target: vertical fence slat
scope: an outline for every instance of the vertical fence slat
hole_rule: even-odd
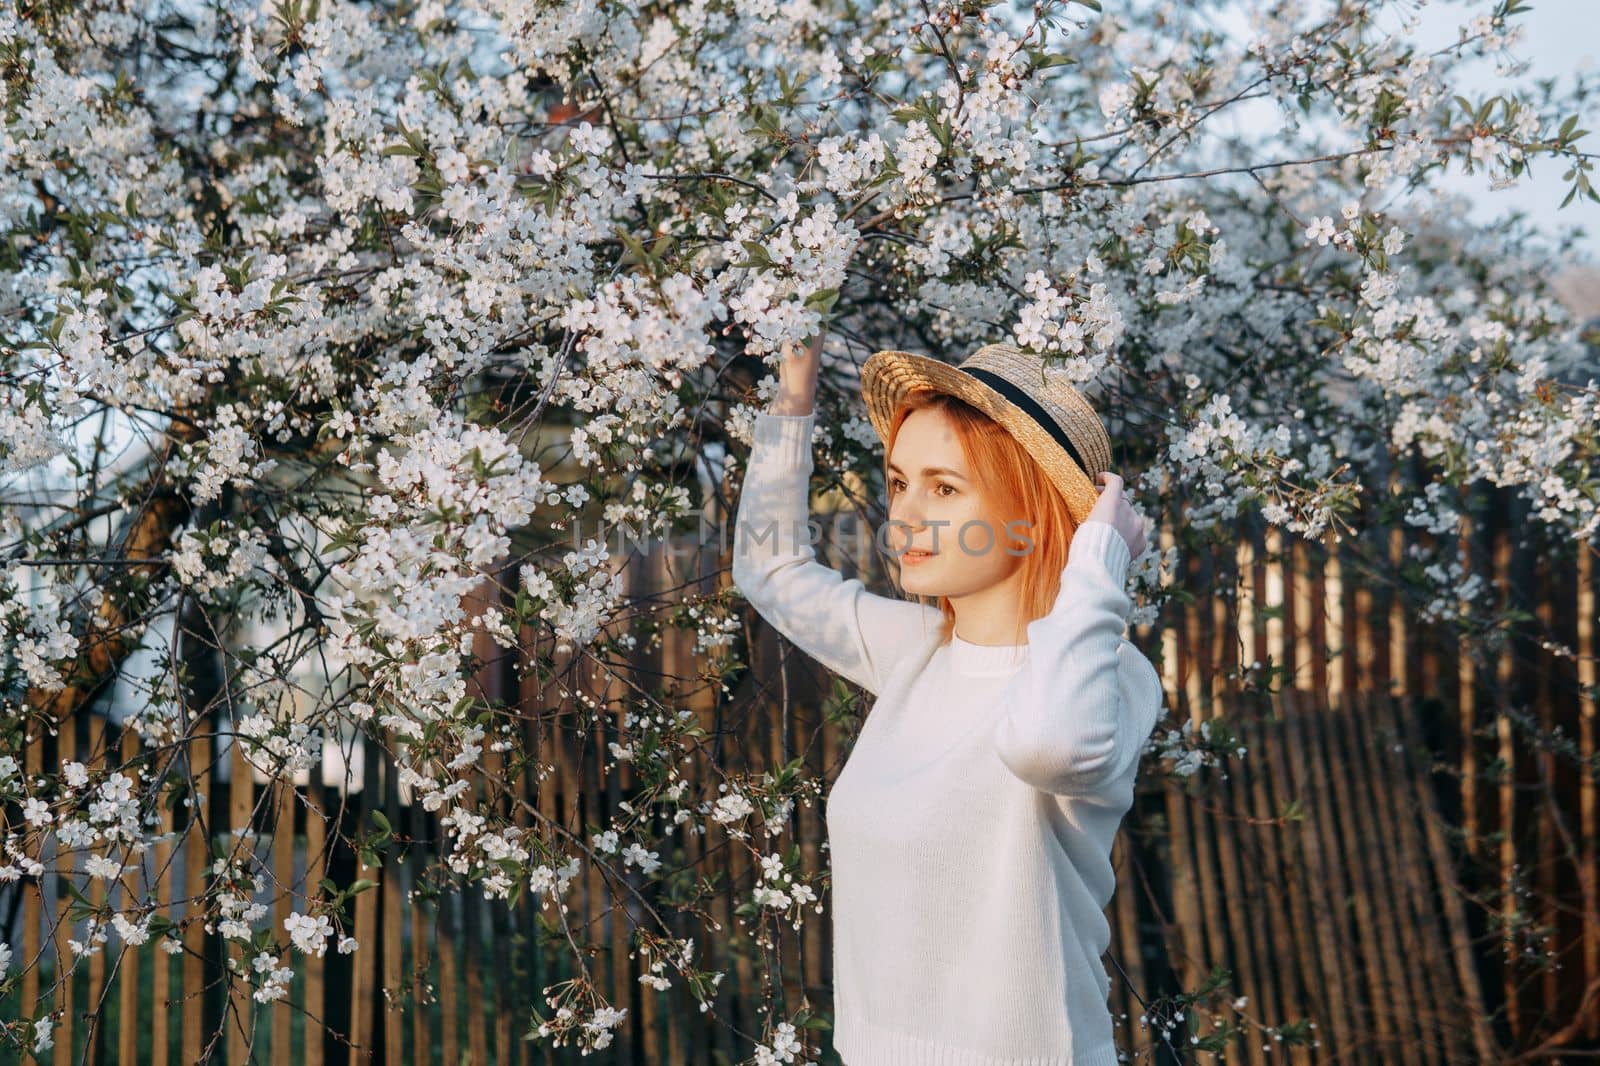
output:
[[[429,941],[429,915],[437,911],[436,905],[423,899],[423,872],[431,848],[426,813],[413,791],[412,801],[404,806],[400,821],[395,824],[415,842],[409,851],[402,871],[409,890],[407,918],[411,942],[410,969],[405,976],[412,1003],[412,1061],[421,1062],[441,1061],[434,1054],[432,1021],[436,997]]]
[[[495,976],[495,990],[491,998],[494,1011],[495,1062],[509,1065],[512,1053],[512,1035],[511,1023],[514,1006],[509,987],[512,975],[508,950],[509,929],[503,900],[486,901],[485,910],[492,936],[489,949]],[[616,1001],[627,1007],[632,1002],[629,998],[621,997]]]
[[[171,1058],[171,1042],[169,1036],[169,1021],[182,1007],[172,1002],[170,974],[171,957],[162,946],[166,938],[151,941],[157,945],[152,953],[151,1000],[154,1016],[151,1028],[151,1061],[158,1066],[168,1066]],[[151,888],[156,904],[156,913],[171,919],[172,887],[176,872],[174,844],[168,839],[174,828],[173,811],[165,801],[157,805],[158,839],[152,849],[152,860],[155,880]],[[175,758],[170,766],[172,771],[177,771],[182,763]]]
[[[1138,917],[1138,884],[1134,873],[1134,844],[1126,831],[1118,832],[1113,844],[1113,860],[1116,885],[1112,902],[1113,955],[1126,975],[1126,984],[1114,967],[1111,971],[1111,993],[1112,1024],[1120,1045],[1130,1046],[1138,1034],[1129,985],[1143,993],[1148,987],[1144,965]]]
[[[1450,953],[1456,984],[1455,991],[1465,1005],[1464,1020],[1471,1030],[1477,1062],[1489,1062],[1499,1057],[1480,994],[1469,928],[1461,893],[1454,874],[1454,862],[1434,803],[1432,790],[1423,774],[1418,773],[1413,788],[1413,807],[1417,812],[1443,911],[1450,942]],[[1399,722],[1408,750],[1427,757],[1420,731],[1410,715],[1400,715]]]
[[[628,877],[618,854],[605,857],[614,874],[602,882],[606,886],[601,905],[606,915],[611,981],[608,997],[614,1006],[627,1009],[627,1015],[613,1031],[614,1058],[623,1063],[636,1062],[639,1012],[635,1004],[639,986],[629,949],[632,934],[632,906],[622,881]],[[601,801],[605,824],[618,810],[626,789],[633,786],[631,767],[624,761],[611,759],[609,744],[623,741],[621,723],[632,702],[631,691],[625,683],[637,675],[622,661],[601,664],[600,713],[596,722],[597,796]],[[623,574],[628,586],[637,592],[641,584],[637,571]],[[497,1039],[509,1039],[509,1030],[497,1025]],[[619,635],[626,627],[618,623],[611,630]]]
[[[21,958],[15,962],[24,969],[19,1009],[24,1018],[33,1015],[40,1007],[41,985],[40,967],[43,960],[43,939],[45,916],[50,910],[45,894],[45,878],[40,877],[25,894],[22,907],[22,921]],[[42,772],[45,762],[46,727],[35,721],[23,752],[23,772],[31,780]],[[37,1061],[31,1052],[31,1041],[26,1056],[26,1061]],[[55,964],[58,983],[61,970],[59,955]],[[64,733],[70,726],[70,722],[59,727]],[[59,773],[59,761],[53,770]]]
[[[182,842],[184,854],[184,926],[182,935],[184,951],[181,967],[181,1055],[184,1063],[198,1062],[202,1055],[205,988],[205,969],[204,952],[206,936],[202,919],[205,879],[211,863],[208,816],[202,797],[209,793],[214,777],[211,734],[201,729],[186,742],[188,771],[194,789],[187,797],[185,832]]]
[[[1399,949],[1391,952],[1404,1000],[1397,1013],[1397,1027],[1407,1054],[1422,1062],[1439,1061],[1439,1018],[1429,990],[1433,982],[1424,979],[1423,965],[1436,962],[1425,953],[1434,938],[1421,935],[1426,918],[1410,908],[1410,896],[1418,873],[1412,864],[1419,856],[1406,846],[1394,795],[1400,783],[1380,753],[1392,739],[1386,741],[1371,710],[1372,701],[1393,699],[1385,692],[1352,693],[1343,713],[1350,715],[1347,754],[1352,771],[1369,781],[1371,822],[1376,826],[1372,840],[1384,856],[1384,877],[1375,883],[1377,908],[1388,942]]]
[[[1267,811],[1284,820],[1275,830],[1272,852],[1290,909],[1288,916],[1298,984],[1298,1003],[1323,1032],[1342,1009],[1333,1006],[1339,991],[1337,972],[1330,973],[1331,960],[1324,960],[1326,925],[1318,922],[1312,898],[1312,881],[1320,868],[1320,855],[1314,867],[1308,855],[1315,849],[1306,846],[1308,812],[1295,819],[1284,815],[1293,804],[1306,811],[1306,799],[1302,797],[1298,771],[1291,771],[1287,756],[1299,746],[1298,708],[1293,703],[1300,693],[1292,688],[1284,688],[1272,743],[1262,755],[1267,761],[1262,800]],[[1310,1047],[1297,1047],[1290,1051],[1294,1063],[1313,1063],[1320,1058]]]
[[[1216,782],[1214,795],[1220,804],[1219,817],[1206,815],[1204,807],[1196,807],[1196,822],[1205,827],[1216,851],[1215,861],[1220,884],[1220,908],[1211,907],[1225,923],[1217,931],[1216,943],[1224,945],[1232,974],[1232,988],[1249,998],[1248,1013],[1270,1024],[1276,1008],[1269,987],[1264,955],[1259,949],[1261,927],[1258,921],[1261,886],[1258,879],[1247,876],[1248,865],[1242,857],[1241,828],[1236,818],[1243,805],[1240,798],[1242,769],[1235,769],[1226,780]],[[1243,1055],[1237,1048],[1234,1055],[1259,1065],[1268,1061],[1258,1033],[1248,1025],[1240,1034]],[[1226,711],[1246,746],[1250,746],[1243,718],[1229,706]]]
[[[1344,1049],[1356,1054],[1371,1054],[1370,1042],[1375,1034],[1386,1053],[1390,1039],[1388,1004],[1393,1002],[1381,961],[1384,946],[1377,937],[1371,915],[1363,864],[1349,860],[1362,854],[1363,837],[1354,824],[1354,805],[1360,801],[1350,793],[1338,739],[1343,725],[1327,700],[1314,697],[1313,712],[1304,719],[1311,737],[1310,757],[1317,794],[1327,797],[1326,820],[1333,913],[1344,928],[1344,955],[1355,964],[1349,969],[1351,1002],[1356,1008],[1352,1030],[1346,1037]]]
[[[321,881],[326,875],[326,821],[329,799],[324,777],[324,763],[320,761],[311,768],[303,799],[305,823],[305,866],[304,899],[308,914],[314,901],[322,896]],[[325,961],[313,954],[304,958],[304,1009],[306,1017],[302,1037],[304,1062],[309,1066],[322,1066],[324,1059],[327,1017],[325,991]]]
[[[272,889],[274,898],[272,912],[272,928],[275,936],[284,937],[287,933],[284,923],[293,908],[294,855],[296,842],[295,822],[296,792],[293,782],[286,771],[268,785],[270,809],[275,813],[271,834]],[[270,1056],[277,1061],[288,1061],[292,1059],[291,1040],[292,1007],[290,998],[286,997],[269,1005],[270,1019]],[[294,957],[291,949],[285,963],[298,969],[301,960]]]
[[[1357,927],[1364,949],[1365,976],[1369,982],[1368,1013],[1380,1044],[1374,1051],[1381,1056],[1392,1056],[1394,1061],[1412,1061],[1409,1043],[1396,1028],[1410,1008],[1403,977],[1398,975],[1391,931],[1387,931],[1380,900],[1385,887],[1368,864],[1358,860],[1378,839],[1371,817],[1371,781],[1356,769],[1348,741],[1353,728],[1352,716],[1347,709],[1351,695],[1348,688],[1340,704],[1327,709],[1323,722],[1329,770],[1335,789],[1343,851],[1351,859],[1341,864],[1349,873]]]
[[[1498,808],[1495,789],[1485,781],[1486,770],[1498,758],[1497,743],[1488,730],[1480,730],[1480,719],[1493,715],[1494,673],[1463,638],[1458,637],[1450,644],[1460,668],[1457,675],[1458,739],[1460,754],[1460,812],[1461,882],[1466,891],[1481,894],[1497,890],[1488,839],[1498,822]],[[1460,564],[1467,573],[1487,574],[1492,588],[1499,579],[1494,570],[1494,518],[1497,500],[1493,489],[1479,494],[1477,506],[1469,506],[1461,521]],[[1500,980],[1498,957],[1493,948],[1473,955],[1487,987],[1498,989]],[[1475,907],[1471,912],[1473,935],[1487,938],[1487,908]]]
[[[1294,894],[1304,909],[1296,914],[1296,924],[1316,943],[1305,950],[1321,994],[1316,1001],[1319,1029],[1339,1034],[1353,1030],[1354,1022],[1347,995],[1349,984],[1343,968],[1345,937],[1336,900],[1331,896],[1328,867],[1339,855],[1325,834],[1331,797],[1313,781],[1306,753],[1313,740],[1306,718],[1317,711],[1308,694],[1290,689],[1282,694],[1286,760],[1280,747],[1273,753],[1279,764],[1275,777],[1286,784],[1290,797],[1301,802],[1306,817],[1295,825],[1290,839],[1298,853],[1302,890]],[[1309,916],[1314,908],[1317,920]]]
[[[462,915],[463,972],[465,979],[467,996],[466,1000],[469,1047],[473,1063],[486,1063],[488,1059],[486,1005],[483,984],[482,917],[484,900],[481,892],[471,885],[462,891]]]
[[[87,958],[88,988],[84,1008],[95,1015],[84,1027],[88,1043],[85,1053],[86,1060],[97,1064],[103,1061],[106,1041],[105,1032],[108,1019],[104,1016],[107,973],[106,959],[109,942],[100,946]],[[89,740],[87,764],[92,778],[107,770],[111,762],[107,749],[107,722],[102,713],[91,713],[88,718]],[[98,912],[107,901],[108,893],[106,883],[98,877],[90,877],[85,895]]]
[[[64,889],[65,884],[72,881],[78,864],[74,857],[57,857],[57,910],[53,941],[54,956],[56,961],[56,988],[61,1012],[53,1047],[54,1066],[69,1066],[74,1057],[74,1039],[79,1027],[75,1011],[75,973],[69,977],[68,972],[75,969],[75,960],[68,942],[75,934],[67,919],[71,898]],[[77,732],[80,716],[72,716],[58,726],[56,769],[77,757]]]
[[[1500,647],[1495,657],[1496,736],[1498,741],[1498,757],[1504,768],[1499,776],[1497,826],[1501,833],[1497,859],[1497,880],[1500,893],[1500,915],[1503,930],[1516,929],[1519,898],[1512,880],[1517,854],[1518,808],[1516,790],[1520,760],[1509,715],[1517,672],[1513,644],[1508,638]],[[1493,551],[1495,585],[1509,601],[1511,594],[1512,565],[1511,532],[1501,515],[1496,525]],[[1515,1040],[1525,1033],[1524,1004],[1514,965],[1504,967],[1502,993],[1505,998],[1505,1016]],[[1501,950],[1509,957],[1516,957],[1516,944],[1502,933]]]
[[[539,778],[531,786],[535,791],[535,804],[544,826],[561,825],[564,782],[568,781],[561,714],[562,704],[559,697],[551,698],[549,684],[535,675],[531,680],[534,714],[530,723],[534,747],[539,754]],[[559,949],[547,956],[540,940],[540,917],[547,907],[558,910],[560,902],[541,895],[537,913],[530,901],[528,925],[536,962],[535,979],[530,988],[530,996],[542,1014],[548,1006],[543,1002],[544,989],[556,983]],[[525,642],[533,654],[541,659],[547,658],[553,646],[553,637],[530,628],[531,639]],[[552,1065],[556,1054],[548,1041],[541,1041],[542,1057],[546,1066]],[[543,829],[544,837],[553,843],[557,839],[553,829]]]
[[[117,969],[119,988],[118,1058],[122,1066],[135,1066],[139,1061],[139,1037],[142,1026],[135,1020],[143,1017],[139,1002],[142,985],[140,978],[140,961],[143,948],[122,943]],[[142,857],[133,857],[128,862],[126,871],[120,879],[122,906],[131,916],[139,913],[143,876]],[[138,738],[135,729],[125,727],[119,731],[119,747],[121,766],[135,768],[138,755]]]
[[[251,972],[248,944],[224,941],[223,957],[238,959],[241,968],[228,977],[229,999],[229,1015],[225,1020],[228,1063],[245,1063],[253,1051],[256,1034],[251,986],[248,976]],[[231,852],[253,854],[257,837],[251,825],[254,796],[253,770],[244,753],[236,717],[230,720],[230,778],[228,816],[224,846]]]
[[[1235,597],[1238,622],[1237,639],[1230,642],[1236,649],[1242,646],[1232,710],[1246,754],[1235,771],[1230,772],[1226,788],[1230,796],[1228,814],[1240,864],[1241,891],[1255,919],[1246,927],[1258,1008],[1268,1019],[1284,1017],[1287,1009],[1279,978],[1276,946],[1283,943],[1275,893],[1283,882],[1261,877],[1270,826],[1249,821],[1260,776],[1257,769],[1265,733],[1260,720],[1265,704],[1249,690],[1261,680],[1255,665],[1265,661],[1264,570],[1259,523],[1251,522],[1234,551]],[[1259,1046],[1269,1041],[1253,1039],[1254,1051],[1264,1056],[1272,1054]]]
[[[1561,1018],[1577,1020],[1580,1029],[1600,1011],[1600,1001],[1583,1002],[1594,973],[1586,968],[1584,948],[1588,924],[1600,924],[1600,909],[1583,908],[1588,872],[1583,865],[1582,810],[1585,775],[1578,761],[1543,749],[1554,807],[1545,813],[1551,845],[1547,852],[1557,871],[1549,896],[1562,974],[1552,969],[1547,986],[1555,989],[1552,999]],[[1583,731],[1580,671],[1576,657],[1582,654],[1578,612],[1581,595],[1579,559],[1588,553],[1579,546],[1570,562],[1563,556],[1558,565],[1553,558],[1546,570],[1545,598],[1550,603],[1552,632],[1559,645],[1574,652],[1574,657],[1551,655],[1550,673],[1554,681],[1547,700],[1540,699],[1547,712],[1545,728],[1560,728],[1575,744]]]
[[[1176,942],[1169,945],[1169,961],[1182,988],[1196,987],[1209,971],[1211,960],[1207,953],[1199,879],[1199,871],[1203,864],[1189,825],[1190,798],[1179,788],[1167,788],[1164,795],[1164,807],[1169,832],[1174,926],[1169,932],[1169,940],[1175,938]],[[1216,1056],[1209,1052],[1199,1052],[1207,1062],[1215,1061]]]
[[[377,930],[379,892],[369,888],[355,897],[354,914],[357,949],[351,957],[350,994],[350,1024],[348,1062],[353,1066],[373,1060],[375,1037],[374,1005],[379,997],[380,983],[379,958],[382,942]],[[389,746],[388,738],[376,742],[364,734],[358,739],[363,748],[362,785],[357,811],[356,832],[367,833],[373,828],[366,813],[377,806],[382,788],[384,753]],[[362,865],[358,854],[356,861],[356,879],[381,879],[381,871]]]
[[[1366,580],[1352,580],[1342,583],[1345,631],[1344,682],[1343,695],[1335,706],[1338,720],[1330,723],[1335,729],[1343,774],[1349,783],[1358,835],[1351,839],[1351,857],[1360,856],[1363,841],[1375,842],[1389,839],[1377,828],[1377,790],[1383,787],[1364,766],[1370,742],[1359,725],[1358,708],[1361,693],[1377,687],[1382,678],[1382,691],[1388,692],[1388,635],[1386,629],[1387,610],[1373,584],[1381,580],[1384,572],[1379,562]],[[1374,1005],[1381,1029],[1393,1043],[1393,1054],[1406,1064],[1417,1061],[1418,1050],[1412,1026],[1415,1012],[1407,970],[1391,947],[1400,942],[1392,907],[1393,899],[1386,876],[1357,861],[1363,875],[1363,898],[1374,935],[1373,954],[1381,966],[1384,997]],[[1381,548],[1374,545],[1374,553],[1386,560],[1388,539],[1380,529],[1365,531],[1362,538],[1345,546],[1351,574],[1359,574],[1355,561],[1362,541],[1381,537]]]
[[[1208,677],[1212,667],[1207,658],[1205,611],[1189,608],[1183,612],[1180,647],[1180,663],[1185,683],[1181,698],[1183,702],[1181,709],[1197,729],[1210,714]],[[1190,552],[1183,557],[1187,588],[1200,588],[1207,587],[1203,580],[1207,576],[1198,553]]]
[[[404,1052],[404,1006],[406,1002],[402,952],[402,920],[401,845],[399,839],[392,839],[383,857],[380,877],[381,913],[382,994],[376,1000],[383,1012],[383,1058],[389,1061],[419,1061],[420,1055],[415,1052],[409,1057]],[[374,810],[381,807],[396,838],[404,833],[399,810],[398,773],[393,764],[385,759],[382,795],[372,797]]]
[[[1418,1015],[1427,1042],[1438,1046],[1433,1061],[1468,1061],[1462,1038],[1460,1016],[1465,1000],[1452,980],[1447,945],[1448,932],[1443,911],[1434,905],[1435,892],[1441,898],[1452,888],[1434,883],[1434,869],[1418,823],[1433,816],[1434,801],[1414,779],[1407,753],[1406,730],[1397,723],[1411,712],[1412,702],[1391,699],[1372,693],[1362,702],[1365,732],[1371,739],[1378,778],[1393,785],[1388,789],[1397,858],[1389,867],[1402,873],[1409,912],[1401,920],[1422,933],[1415,951],[1408,949],[1409,970],[1421,978],[1426,1006]]]
[[[1304,898],[1299,869],[1284,862],[1281,843],[1287,839],[1289,828],[1278,824],[1282,798],[1272,794],[1283,787],[1279,762],[1285,734],[1282,718],[1255,721],[1244,772],[1248,779],[1251,804],[1249,811],[1256,820],[1254,835],[1261,852],[1254,870],[1265,891],[1265,909],[1273,940],[1266,946],[1275,972],[1277,1016],[1286,1020],[1313,1010],[1304,968],[1316,953],[1309,942],[1310,928],[1298,905]],[[1291,1047],[1283,1050],[1293,1063],[1309,1063],[1308,1049]]]
[[[526,827],[528,848],[536,854],[535,842],[543,837],[543,822],[538,816],[545,762],[540,718],[544,714],[539,681],[534,668],[537,648],[533,646],[530,627],[522,626],[517,652],[518,672],[517,698],[522,744],[529,759],[518,783],[520,799],[517,824]],[[528,891],[515,919],[523,937],[521,954],[528,977],[518,1003],[519,1026],[527,1020],[527,1004],[537,1001],[542,983],[538,939],[539,897]],[[547,1043],[518,1040],[519,1045],[528,1053],[518,1062],[542,1061]]]
[[[1600,752],[1600,707],[1592,696],[1600,682],[1600,627],[1597,623],[1597,589],[1600,585],[1600,567],[1595,566],[1595,554],[1586,544],[1577,551],[1578,591],[1576,647],[1579,655],[1577,666],[1580,688],[1578,734],[1579,754],[1585,765],[1593,765]],[[1581,954],[1584,987],[1600,978],[1600,922],[1593,919],[1600,914],[1600,855],[1595,854],[1600,837],[1600,785],[1593,774],[1581,775],[1579,801],[1581,895],[1586,921]],[[1600,1039],[1600,1009],[1587,1012],[1583,1035],[1590,1040]]]
[[[1347,672],[1353,660],[1354,650],[1350,642],[1351,630],[1347,616],[1347,597],[1341,543],[1333,537],[1326,537],[1323,544],[1324,550],[1321,589],[1322,623],[1318,632],[1324,667],[1315,690],[1325,694],[1328,706],[1337,706],[1348,689]]]
[[[441,1009],[441,1045],[444,1063],[456,1063],[460,1061],[460,1032],[457,959],[458,941],[454,932],[455,903],[458,893],[452,890],[441,893],[436,918],[436,951]]]

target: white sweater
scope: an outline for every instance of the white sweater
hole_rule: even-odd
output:
[[[938,644],[938,609],[877,595],[818,561],[805,536],[814,416],[758,415],[736,523],[732,580],[763,617],[809,656],[877,697],[827,799],[834,958],[834,1044],[847,1066],[1105,1066],[1118,1062],[1107,999],[1110,981],[1100,957],[1110,942],[1104,911],[1114,890],[1111,845],[1131,798],[1140,755],[1163,707],[1161,682],[1150,660],[1123,636],[1131,600],[1123,590],[1130,550],[1114,525],[1088,520],[1075,533],[1052,612],[1029,623],[1024,645]]]

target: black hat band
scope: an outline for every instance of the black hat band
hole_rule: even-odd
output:
[[[988,386],[1022,410],[1063,448],[1089,479],[1093,481],[1084,461],[1064,430],[1033,397],[1002,376],[986,369],[957,366],[958,369]]]

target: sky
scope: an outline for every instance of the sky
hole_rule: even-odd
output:
[[[1571,89],[1582,71],[1594,82],[1600,65],[1600,0],[1526,0],[1529,9],[1513,17],[1524,36],[1511,55],[1528,64],[1524,74],[1500,75],[1494,57],[1464,61],[1452,72],[1456,88],[1475,102],[1519,86],[1531,87],[1541,78],[1556,78],[1558,92]],[[1558,207],[1570,186],[1561,178],[1568,166],[1551,156],[1539,156],[1532,159],[1533,175],[1523,174],[1513,188],[1492,189],[1485,169],[1468,176],[1454,161],[1444,174],[1432,174],[1429,196],[1458,196],[1467,219],[1487,227],[1517,211],[1524,214],[1535,228],[1549,235],[1582,228],[1586,234],[1571,247],[1570,261],[1600,268],[1600,203],[1577,198],[1565,208]],[[1410,0],[1410,9],[1418,15],[1418,26],[1409,34],[1422,51],[1435,52],[1457,40],[1460,26],[1492,9],[1494,0]],[[1275,106],[1263,101],[1242,104],[1220,122],[1241,136],[1280,120]],[[1219,30],[1242,41],[1254,37],[1246,12],[1255,9],[1261,0],[1234,0],[1216,10]],[[1579,145],[1588,152],[1600,154],[1600,100],[1599,96],[1579,114],[1579,128],[1591,131]],[[1393,9],[1384,12],[1384,22],[1398,26],[1406,11]],[[1600,189],[1600,165],[1590,173],[1590,181]],[[1391,200],[1387,207],[1399,208],[1403,202]],[[1446,206],[1432,202],[1424,207]]]
[[[1566,168],[1549,156],[1535,159],[1533,178],[1524,177],[1514,189],[1490,190],[1484,173],[1467,176],[1454,167],[1441,183],[1468,196],[1472,218],[1488,224],[1514,210],[1524,211],[1536,225],[1550,233],[1582,225],[1588,235],[1579,245],[1580,252],[1600,264],[1600,204],[1575,198],[1565,209],[1557,209],[1569,186],[1560,179]],[[1600,61],[1600,0],[1531,0],[1531,10],[1515,17],[1524,28],[1524,39],[1514,52],[1519,58],[1531,60],[1528,72],[1517,80],[1530,84],[1539,77],[1556,77],[1562,86],[1570,85],[1581,70],[1593,76]],[[1434,0],[1423,8],[1417,34],[1419,45],[1440,48],[1455,39],[1456,29],[1470,15],[1486,10],[1487,4],[1465,5]],[[1462,72],[1474,94],[1491,94],[1505,87],[1505,80],[1495,72],[1492,61],[1479,61]],[[1600,153],[1600,101],[1599,97],[1586,105],[1586,112],[1580,115],[1579,127],[1591,132],[1581,145],[1590,153]],[[1590,173],[1591,182],[1600,188],[1600,166]]]

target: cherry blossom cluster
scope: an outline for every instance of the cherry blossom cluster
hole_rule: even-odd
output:
[[[959,357],[991,340],[1021,345],[1094,397],[1128,458],[1128,485],[1152,532],[1180,519],[1196,538],[1223,539],[1245,513],[1313,540],[1370,521],[1396,459],[1416,455],[1427,472],[1393,511],[1414,536],[1406,581],[1421,617],[1493,635],[1505,610],[1458,555],[1456,537],[1474,480],[1512,487],[1551,536],[1584,542],[1600,527],[1596,381],[1577,323],[1536,282],[1549,254],[1533,233],[1471,230],[1437,186],[1452,169],[1511,187],[1535,164],[1568,171],[1571,195],[1597,200],[1574,108],[1587,89],[1462,94],[1458,66],[1484,55],[1511,64],[1525,17],[1513,0],[1482,0],[1444,48],[1415,48],[1409,2],[1247,4],[1248,32],[1219,37],[1204,5],[867,5],[743,0],[724,5],[432,0],[411,6],[94,1],[1,11],[0,225],[6,228],[0,383],[0,801],[7,805],[0,883],[64,874],[75,885],[116,880],[157,840],[158,804],[200,802],[186,744],[218,731],[270,778],[316,772],[323,743],[364,747],[439,830],[432,873],[487,896],[565,912],[590,873],[619,893],[650,956],[649,995],[681,981],[707,1011],[719,995],[722,928],[695,899],[673,891],[698,938],[673,935],[656,882],[686,883],[680,835],[728,840],[751,857],[737,921],[773,943],[821,912],[821,878],[782,837],[822,791],[813,774],[753,768],[686,705],[691,689],[731,703],[745,654],[738,599],[704,589],[670,608],[631,595],[632,554],[588,533],[612,522],[670,535],[696,511],[726,512],[781,347],[826,331],[818,475],[870,488],[880,443],[861,413],[854,368],[879,347]],[[229,974],[278,1011],[304,954],[324,954],[354,885],[276,885],[240,836],[197,898],[165,909],[133,892],[72,913],[74,955],[156,939],[170,951],[196,923],[229,941]],[[629,774],[625,799],[582,825],[518,820],[488,798],[486,758],[544,783],[556,770],[510,695],[492,699],[478,684],[488,658],[514,659],[518,680],[560,687],[572,665],[605,671],[657,647],[666,629],[692,637],[693,675],[607,699],[565,690],[550,730],[605,730],[608,772]],[[27,747],[91,704],[110,683],[147,756],[135,768],[76,761],[23,773]],[[575,979],[539,990],[534,1037],[599,1050],[626,1016],[586,976],[587,931],[571,930]],[[1151,761],[1179,778],[1244,755],[1223,731],[1184,727],[1151,744]],[[1157,618],[1188,551],[1155,538],[1132,567],[1138,623]],[[808,1025],[774,1016],[752,1054],[758,1062],[806,1061]],[[46,1048],[62,1018],[40,1012],[4,1033]],[[0,992],[18,977],[16,951],[0,944]],[[278,929],[267,916],[286,892],[294,916]],[[380,851],[395,844],[382,833],[342,845]],[[202,666],[220,677],[211,698],[193,680]]]

